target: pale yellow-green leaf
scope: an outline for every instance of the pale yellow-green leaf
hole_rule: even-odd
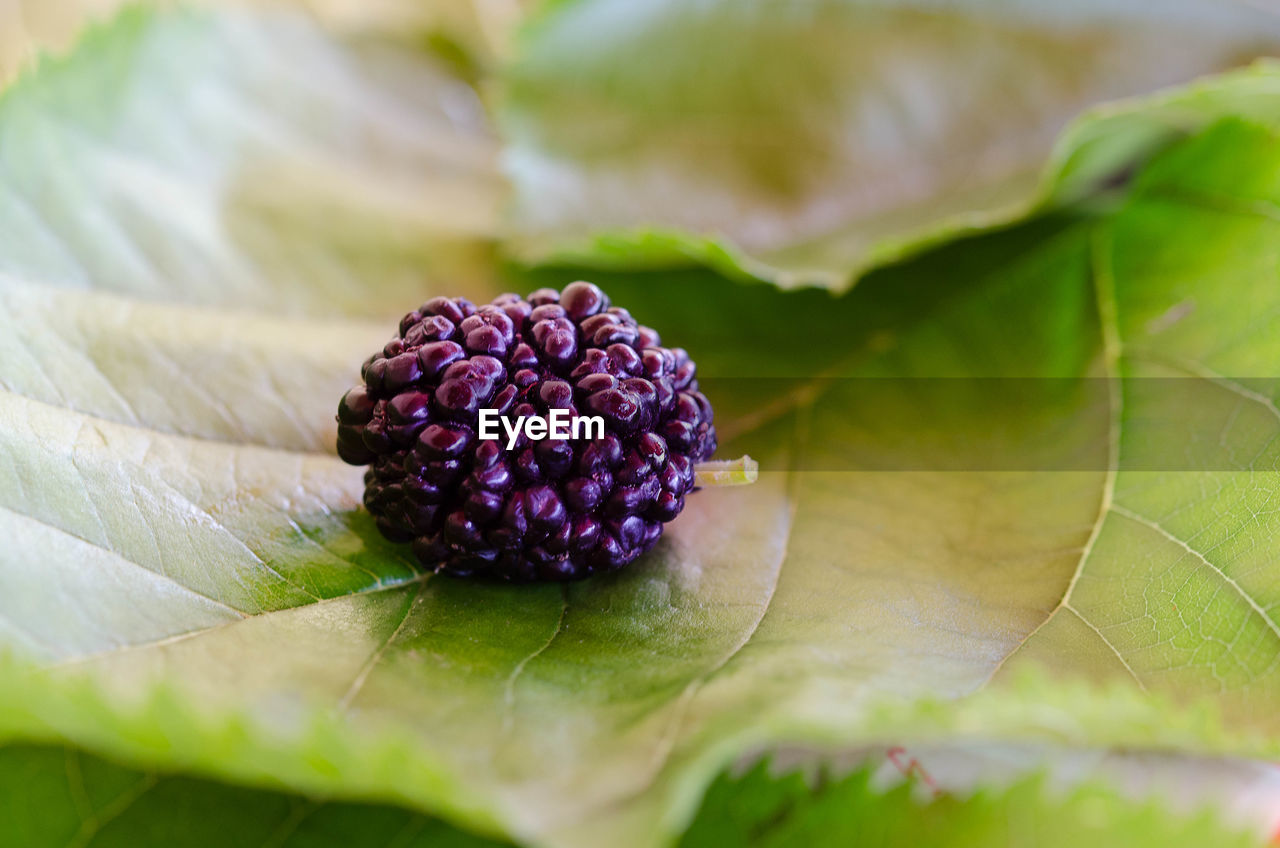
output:
[[[409,40],[426,37],[463,54],[457,57],[469,64],[490,67],[507,55],[513,31],[529,0],[436,0],[427,3],[416,0],[190,0],[185,4],[215,7],[302,10],[332,30],[361,35],[374,35]],[[106,20],[126,6],[144,4],[158,8],[172,8],[183,4],[170,0],[0,0],[0,85],[8,82],[22,71],[34,66],[42,52],[59,53],[69,48],[86,27]]]
[[[0,284],[40,284],[67,289],[110,291],[144,298],[292,314],[390,316],[387,304],[416,303],[433,281],[480,294],[492,288],[489,257],[504,189],[495,169],[496,147],[474,91],[416,53],[387,45],[342,48],[301,17],[228,14],[211,20],[187,11],[158,18],[133,10],[106,30],[90,32],[72,60],[47,62],[24,84],[7,91],[0,106]]]
[[[1071,155],[1076,175],[1092,190],[1141,159],[1161,133],[1205,124],[1205,114],[1186,101],[1173,128],[1139,109],[1119,132],[1093,134],[1087,125],[1077,133],[1088,149],[1059,149],[1049,177],[1041,177],[1057,136],[1075,115],[1099,102],[1138,95],[1271,54],[1280,40],[1280,17],[1264,5],[1183,1],[1163,4],[968,0],[960,3],[760,0],[714,2],[580,0],[550,3],[527,26],[504,81],[503,125],[511,144],[503,159],[516,188],[511,251],[520,259],[581,261],[588,266],[634,268],[698,263],[787,285],[817,283],[843,289],[864,269],[972,228],[1017,217],[1052,191],[1058,159]]]

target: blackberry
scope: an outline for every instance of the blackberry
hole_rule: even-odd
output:
[[[362,365],[362,385],[348,391],[339,404],[337,448],[343,461],[366,466],[364,502],[382,534],[393,541],[409,542],[422,565],[445,574],[520,581],[571,580],[620,569],[654,546],[667,522],[678,516],[695,484],[695,464],[709,458],[717,447],[711,405],[698,388],[695,365],[683,349],[662,347],[657,333],[637,322],[593,284],[575,281],[562,291],[541,288],[524,298],[508,293],[479,308],[463,298],[435,297],[401,319],[398,335]],[[603,418],[606,430],[600,439],[532,440],[522,431],[509,451],[505,431],[497,442],[477,436],[481,409],[492,409],[505,416],[549,416],[552,410]]]

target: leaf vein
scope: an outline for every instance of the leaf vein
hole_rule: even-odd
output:
[[[1280,641],[1280,628],[1275,621],[1240,584],[1220,567],[1211,562],[1206,556],[1156,522],[1121,505],[1112,505],[1113,512],[1158,533],[1167,540],[1172,542],[1197,559],[1215,573],[1243,599],[1256,614],[1260,616],[1275,637]]]

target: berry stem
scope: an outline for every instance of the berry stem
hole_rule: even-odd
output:
[[[696,480],[695,485],[704,488],[748,485],[756,482],[758,478],[758,463],[748,455],[734,460],[710,461],[699,463],[695,466]]]

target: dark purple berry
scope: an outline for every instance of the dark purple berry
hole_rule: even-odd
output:
[[[684,349],[660,347],[658,333],[640,325],[593,284],[576,281],[560,292],[543,288],[524,298],[508,293],[479,308],[463,298],[434,297],[401,319],[396,337],[361,366],[362,385],[349,391],[338,404],[338,455],[351,464],[368,465],[364,501],[381,533],[393,541],[408,542],[425,567],[451,575],[516,581],[571,580],[622,568],[655,545],[666,522],[678,516],[694,483],[694,465],[710,457],[717,446],[710,404],[698,389],[695,366]],[[601,416],[606,424],[602,439],[532,439],[521,431],[511,448],[504,428],[496,440],[479,438],[482,411],[492,409],[506,416]]]

